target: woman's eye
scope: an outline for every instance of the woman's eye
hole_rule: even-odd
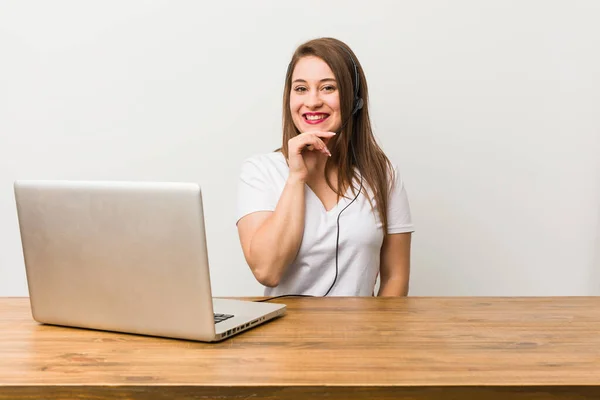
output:
[[[335,87],[333,86],[328,85],[330,86],[325,86],[323,89],[326,91],[334,91],[335,89]]]
[[[297,87],[294,90],[297,92],[302,92],[306,91],[306,88],[301,86]]]

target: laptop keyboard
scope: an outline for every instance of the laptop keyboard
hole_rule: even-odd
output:
[[[214,313],[214,320],[215,324],[226,320],[230,318],[234,317],[234,315]]]

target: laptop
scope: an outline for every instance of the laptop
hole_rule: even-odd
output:
[[[286,306],[282,304],[212,298],[201,188],[197,184],[164,182],[76,181],[22,181],[14,181],[14,191],[33,320],[47,324],[209,342],[219,341],[285,314]]]

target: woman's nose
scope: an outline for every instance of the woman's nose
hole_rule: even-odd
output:
[[[306,99],[305,103],[308,108],[316,108],[322,105],[322,100],[318,91],[311,91],[306,98]]]

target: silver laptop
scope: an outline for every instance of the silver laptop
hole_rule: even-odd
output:
[[[39,323],[202,341],[219,341],[284,314],[287,306],[281,304],[212,298],[201,189],[197,184],[184,183],[74,181],[15,181],[14,186],[16,203],[33,319]]]

